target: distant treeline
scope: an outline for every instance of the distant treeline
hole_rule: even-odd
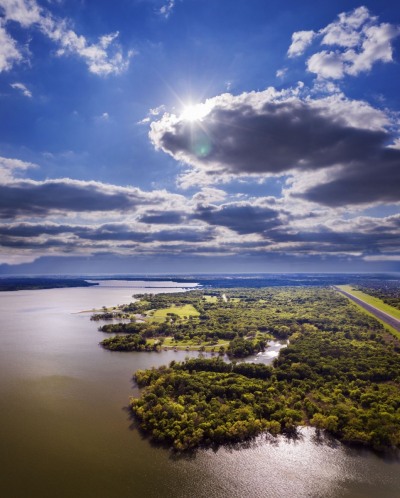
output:
[[[118,279],[132,281],[161,282],[173,282],[186,284],[195,282],[204,287],[213,288],[257,288],[287,286],[295,287],[308,286],[322,286],[352,284],[357,284],[361,285],[366,282],[383,282],[396,280],[398,285],[400,285],[400,277],[388,274],[344,274],[336,273],[334,274],[296,273],[290,274],[219,274],[211,275],[207,274],[181,275],[133,276],[118,276]],[[110,279],[115,279],[115,277],[110,277]]]
[[[34,290],[39,289],[64,288],[75,287],[87,287],[99,284],[95,283],[90,283],[82,279],[62,278],[51,278],[29,277],[8,277],[6,278],[0,278],[0,291]]]

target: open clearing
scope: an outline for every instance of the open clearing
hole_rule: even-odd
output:
[[[171,306],[167,308],[151,311],[148,314],[149,320],[159,322],[164,322],[168,317],[169,319],[169,314],[173,314],[178,315],[180,319],[187,319],[192,316],[193,317],[197,317],[200,313],[195,309],[193,305],[189,304],[182,306]]]
[[[218,296],[204,295],[203,297],[206,302],[213,303],[217,303],[218,301]]]

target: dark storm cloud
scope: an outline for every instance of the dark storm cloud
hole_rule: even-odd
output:
[[[196,164],[212,165],[217,164],[226,172],[237,174],[268,173],[279,174],[294,168],[307,170],[320,168],[340,163],[364,160],[381,148],[387,137],[384,132],[351,127],[344,122],[323,114],[320,109],[297,100],[284,102],[267,103],[259,110],[244,104],[230,109],[215,107],[201,122],[179,121],[157,136],[156,145],[172,155],[184,158]]]
[[[384,150],[378,150],[366,160],[362,162],[355,162],[349,167],[343,168],[329,181],[325,183],[315,185],[298,195],[308,200],[334,207],[349,204],[359,204],[368,203],[376,201],[385,202],[396,202],[400,200],[400,150],[392,149],[386,149]]]
[[[270,101],[263,103],[262,99],[267,100],[260,91],[258,101],[249,104],[239,96],[220,96],[207,115],[200,120],[191,121],[166,115],[159,121],[152,123],[150,137],[157,148],[205,173],[208,177],[217,179],[226,175],[279,175],[291,172],[309,172],[326,169],[326,179],[323,185],[310,176],[310,184],[299,195],[319,203],[334,206],[380,201],[394,201],[400,199],[400,150],[391,149],[386,146],[396,138],[383,128],[389,123],[384,114],[364,103],[337,98],[320,100],[289,98],[284,101]]]
[[[149,194],[134,188],[130,189],[93,182],[87,182],[64,179],[39,182],[29,181],[16,181],[12,183],[0,184],[0,218],[12,218],[20,216],[43,216],[53,212],[126,211],[133,210],[139,205],[160,202],[163,198],[155,193]]]
[[[396,248],[400,239],[400,215],[394,215],[384,218],[369,218],[365,217],[343,223],[341,227],[336,230],[328,228],[322,225],[318,227],[318,230],[313,231],[309,230],[299,231],[277,229],[268,234],[270,239],[276,243],[285,243],[287,251],[291,251],[295,248],[302,252],[312,251],[321,253],[348,252],[352,252],[373,253],[387,250],[389,248]]]
[[[2,247],[13,248],[17,249],[38,250],[45,250],[51,248],[57,248],[63,251],[69,252],[68,251],[76,248],[76,244],[73,244],[64,240],[60,240],[54,239],[42,241],[37,241],[28,239],[16,239],[5,237],[1,237],[0,241]]]
[[[45,244],[56,246],[60,246],[63,244],[78,245],[83,241],[116,243],[119,246],[118,242],[151,243],[156,242],[175,242],[195,243],[208,241],[212,239],[214,231],[210,228],[205,229],[193,228],[180,228],[172,230],[163,230],[152,232],[145,232],[136,230],[127,224],[110,223],[94,227],[74,225],[40,224],[34,224],[20,223],[22,224],[6,225],[0,226],[0,243],[2,246],[17,247],[41,247]],[[60,239],[55,237],[68,234],[75,236],[73,240],[64,238]],[[44,241],[38,241],[37,238],[42,236],[53,237]]]
[[[94,229],[87,228],[74,230],[75,235],[83,239],[94,241],[100,241],[104,240],[111,241],[131,241],[140,243],[163,242],[175,241],[186,242],[202,242],[211,239],[211,230],[203,230],[187,228],[179,228],[171,230],[163,230],[151,232],[145,232],[134,230],[128,225],[118,224],[107,224]]]
[[[281,225],[278,212],[267,207],[260,207],[249,204],[226,204],[218,207],[214,206],[199,207],[196,213],[191,216],[194,218],[203,221],[211,225],[224,226],[240,234],[262,233],[270,229]]]
[[[184,218],[183,214],[179,212],[175,211],[166,211],[162,212],[158,211],[149,211],[147,214],[139,218],[139,221],[143,223],[156,224],[178,224],[182,222]]]
[[[74,227],[70,225],[44,224],[18,223],[20,224],[6,225],[0,225],[0,236],[24,238],[36,237],[40,235],[56,235],[63,234],[74,231]]]
[[[307,252],[312,251],[320,253],[345,252],[360,252],[364,253],[384,249],[385,247],[392,246],[398,242],[400,236],[400,232],[396,233],[380,233],[375,232],[367,233],[340,233],[330,231],[326,232],[305,232],[293,234],[282,232],[281,233],[275,232],[271,235],[275,243],[286,243],[285,249],[289,251],[297,250],[300,252]]]

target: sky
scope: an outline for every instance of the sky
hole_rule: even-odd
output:
[[[234,0],[0,0],[0,273],[107,273],[400,271],[400,11],[397,1]]]

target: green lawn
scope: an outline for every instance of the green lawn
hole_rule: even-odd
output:
[[[171,306],[167,308],[155,310],[152,310],[146,314],[149,317],[150,321],[163,322],[168,318],[168,314],[171,313],[178,315],[182,319],[187,319],[192,316],[192,317],[196,317],[200,315],[200,314],[192,305],[188,304],[189,305],[177,306]]]
[[[204,295],[203,297],[206,302],[215,303],[219,302],[218,301],[218,296]]]
[[[371,296],[360,291],[356,290],[350,285],[339,285],[338,288],[360,299],[382,311],[400,320],[400,310],[397,309],[385,303],[378,298]],[[357,305],[362,310],[375,318],[384,325],[386,329],[390,331],[393,335],[400,339],[400,333],[395,329],[378,318],[374,315],[363,308],[361,306]]]

